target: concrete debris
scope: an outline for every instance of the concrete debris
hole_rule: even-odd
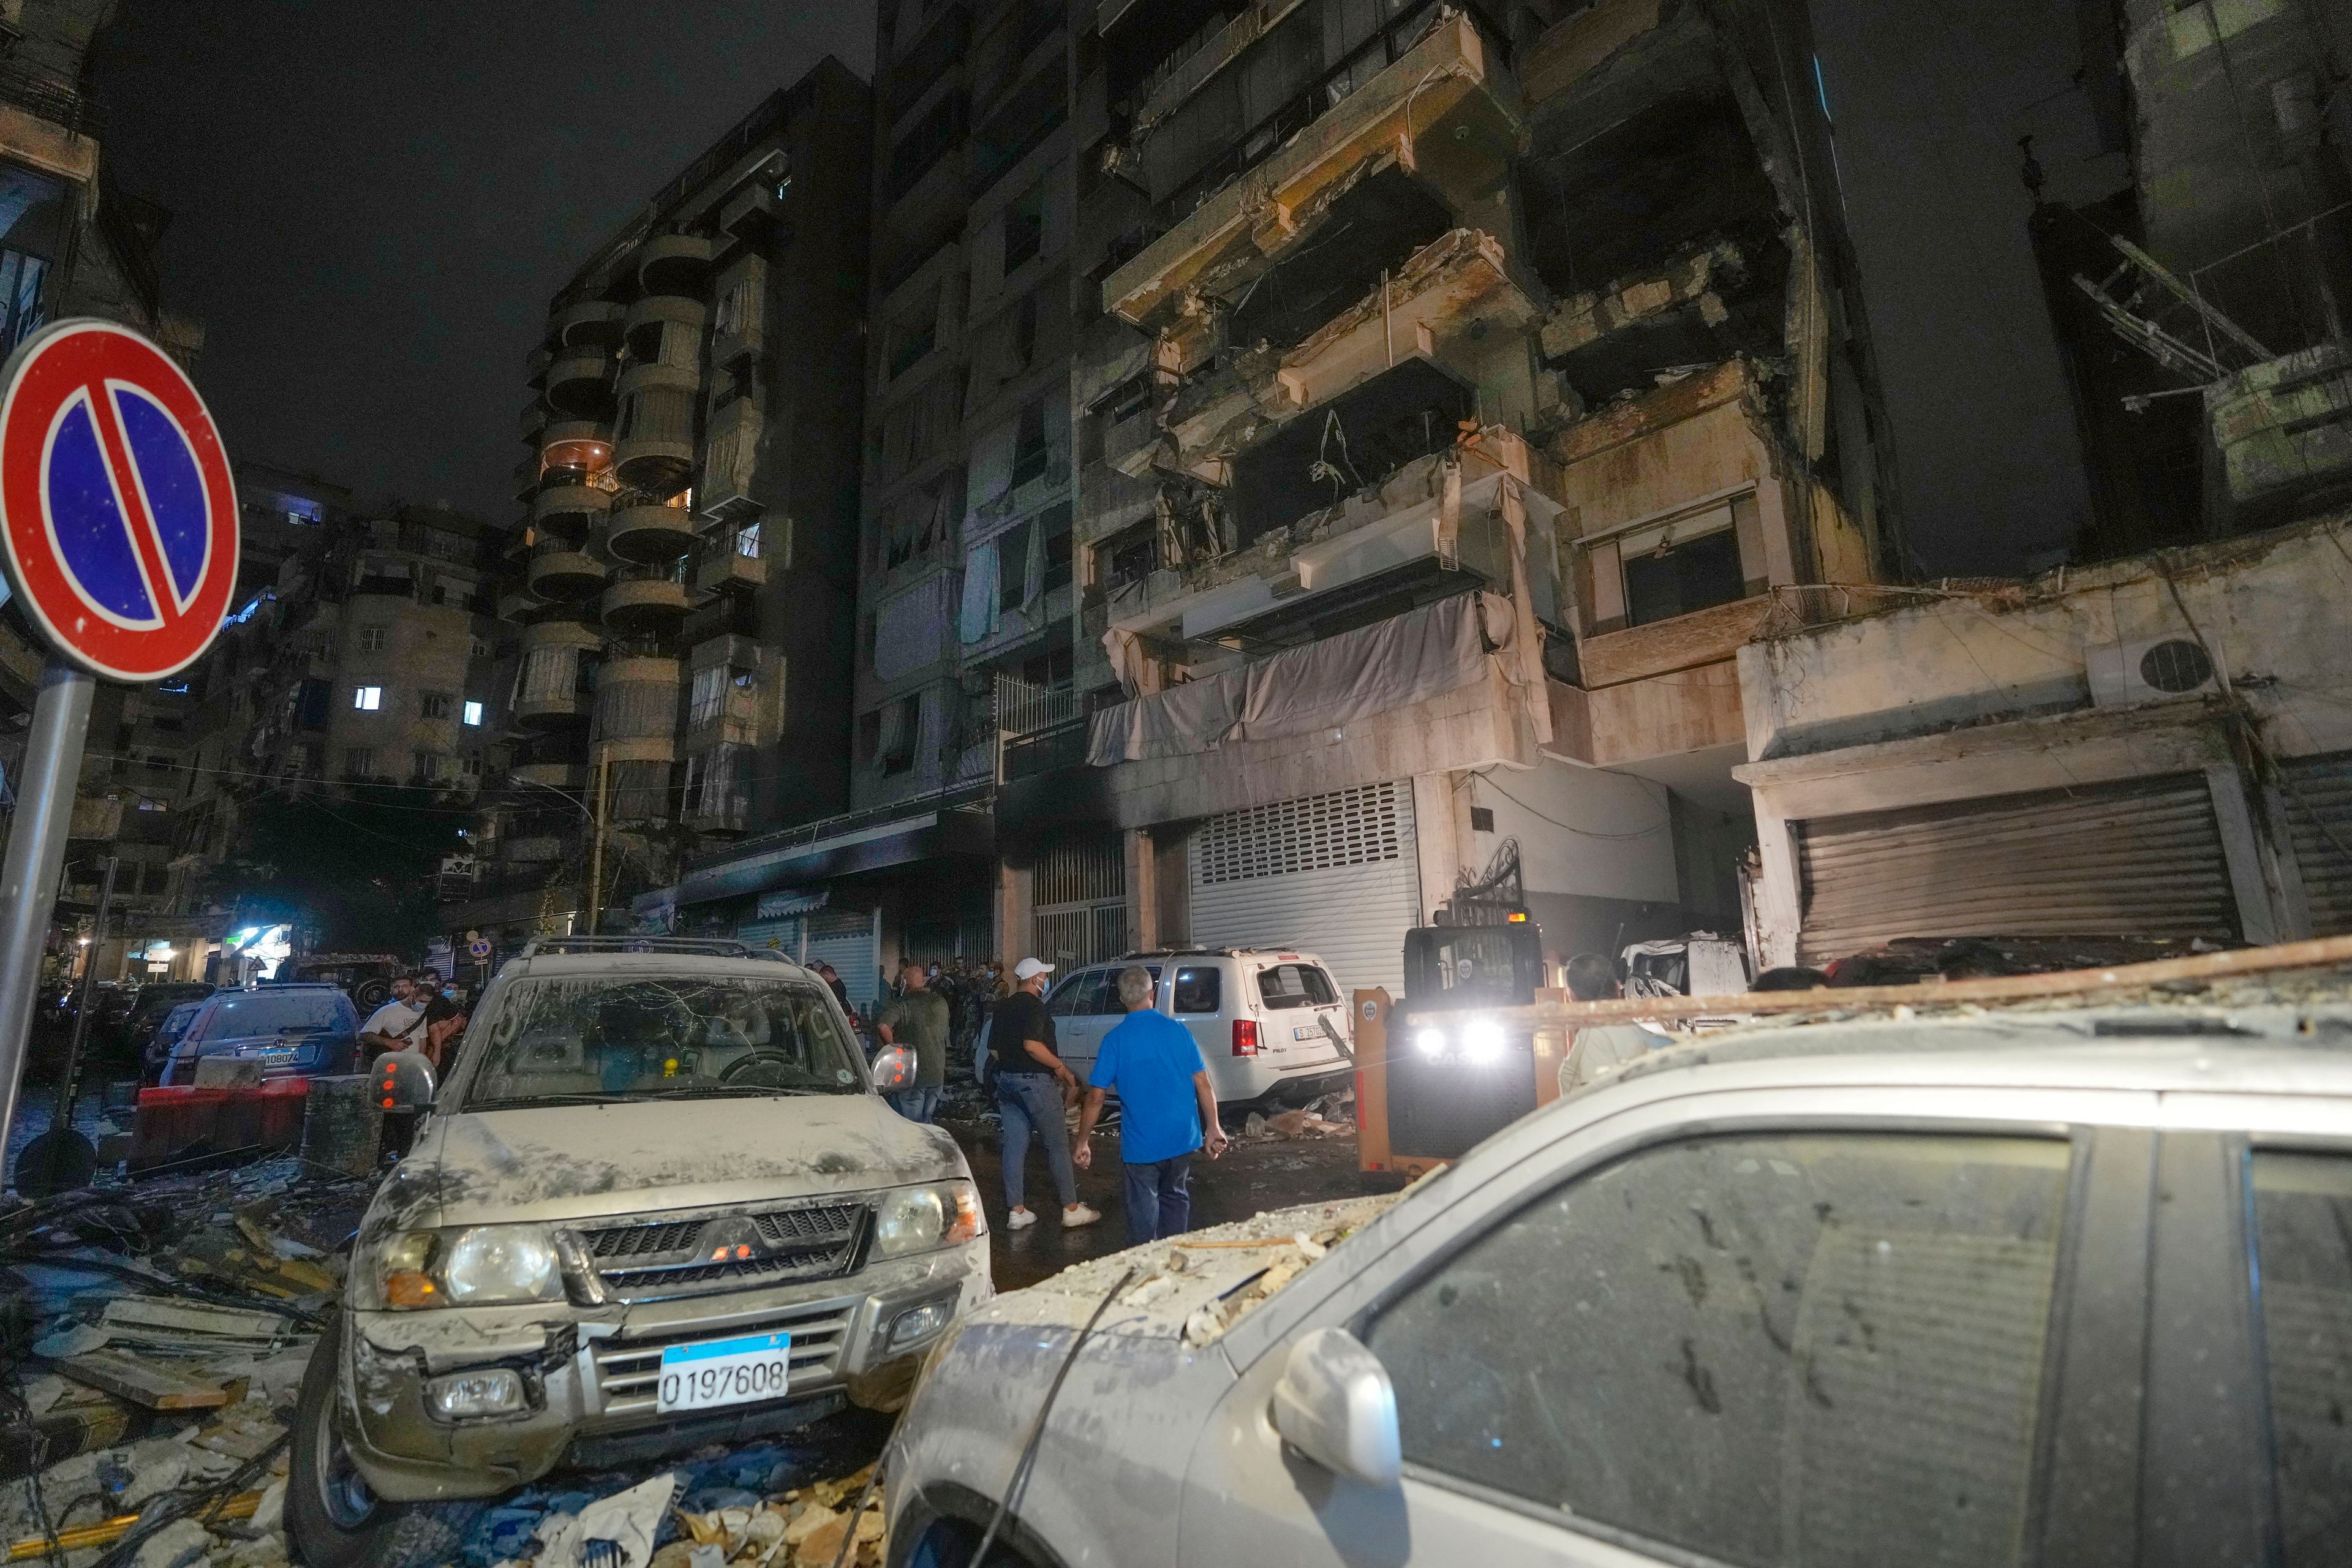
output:
[[[212,1536],[203,1524],[193,1519],[182,1519],[166,1526],[142,1544],[134,1557],[134,1568],[187,1568],[205,1558],[212,1544]]]

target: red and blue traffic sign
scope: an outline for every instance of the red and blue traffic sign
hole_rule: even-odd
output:
[[[234,593],[240,548],[234,479],[214,420],[186,374],[156,345],[130,328],[97,320],[68,320],[38,331],[16,349],[0,379],[0,561],[26,614],[59,656],[101,678],[131,684],[157,680],[185,668],[204,652],[221,627]]]

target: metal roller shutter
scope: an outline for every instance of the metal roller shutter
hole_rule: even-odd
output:
[[[795,915],[772,920],[746,922],[737,928],[736,938],[752,948],[774,950],[796,960],[799,956],[802,938],[803,917]]]
[[[1901,937],[2129,935],[2238,940],[2237,910],[2208,785],[2200,774],[1812,819],[1801,826],[1803,962],[1815,964]]]
[[[1351,989],[1384,985],[1393,996],[1402,993],[1402,945],[1405,931],[1419,923],[1420,900],[1411,784],[1399,782],[1368,785],[1207,818],[1190,837],[1189,880],[1192,940],[1203,945],[1294,949],[1318,954],[1330,970],[1344,999]]]
[[[2352,934],[2352,752],[2295,759],[2284,763],[2281,770],[2293,847],[2315,935]]]
[[[853,1011],[869,1012],[880,994],[879,955],[871,915],[864,912],[826,910],[808,915],[807,963],[812,968],[819,963],[830,963],[842,979]]]

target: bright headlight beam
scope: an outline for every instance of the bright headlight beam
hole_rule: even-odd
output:
[[[1474,1063],[1492,1062],[1502,1055],[1505,1046],[1504,1033],[1500,1025],[1492,1019],[1474,1019],[1465,1026],[1463,1033],[1463,1053],[1465,1058]]]
[[[1415,1037],[1415,1044],[1423,1055],[1432,1058],[1442,1057],[1446,1049],[1446,1041],[1443,1031],[1434,1027],[1423,1027]]]

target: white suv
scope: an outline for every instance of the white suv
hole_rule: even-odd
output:
[[[1072,972],[1047,996],[1061,1054],[1084,1080],[1106,1035],[1124,1016],[1117,997],[1117,974],[1139,963],[1154,976],[1154,1008],[1187,1026],[1197,1040],[1219,1103],[1303,1102],[1353,1082],[1352,1036],[1349,1008],[1328,972],[1315,955],[1294,951],[1200,948],[1143,952]]]

